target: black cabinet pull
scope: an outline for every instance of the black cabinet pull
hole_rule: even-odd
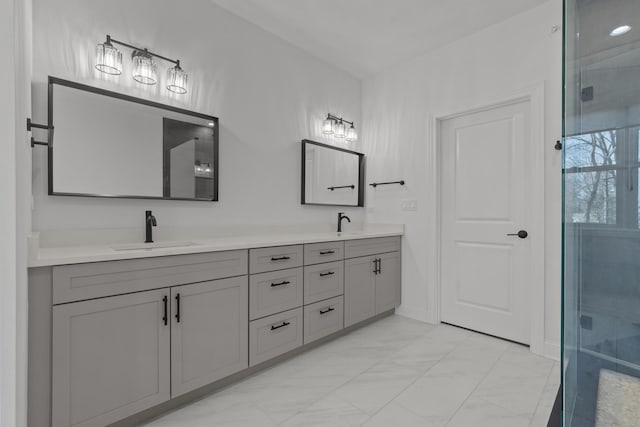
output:
[[[273,331],[290,325],[290,323],[285,321],[283,323],[277,326],[272,325],[271,327],[271,331]]]
[[[331,307],[328,308],[324,310],[321,309],[320,312],[321,316],[322,315],[326,314],[335,310],[335,308]]]
[[[382,262],[382,261],[379,257],[378,262],[378,274],[381,274],[382,272],[381,268]]]
[[[168,297],[165,295],[163,298],[163,317],[162,319],[165,326],[168,324]]]
[[[321,251],[320,254],[321,255],[333,254],[336,252],[333,250],[328,250],[326,251]]]
[[[332,271],[331,272],[321,273],[319,275],[320,277],[324,277],[333,275],[336,273]]]
[[[380,274],[380,266],[379,268],[380,259],[376,259],[378,258],[374,259],[374,274]]]
[[[279,261],[288,260],[291,258],[288,256],[284,256],[280,257],[273,257],[272,256],[271,261]]]
[[[271,283],[271,287],[275,287],[282,286],[290,284],[290,281],[281,281],[283,282],[275,283]]]
[[[177,323],[180,323],[180,294],[178,293],[175,298],[176,300],[176,314],[175,316]]]

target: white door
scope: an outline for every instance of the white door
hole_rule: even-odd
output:
[[[530,264],[530,236],[511,235],[523,231],[528,232],[527,226],[533,207],[528,196],[531,192],[530,143],[530,102],[524,101],[459,116],[442,121],[440,130],[442,159],[441,188],[441,221],[442,225],[441,248],[441,296],[441,321],[526,344],[530,342],[530,316],[528,298],[531,283]]]

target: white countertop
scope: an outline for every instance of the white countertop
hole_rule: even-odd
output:
[[[359,230],[347,231],[340,233],[325,231],[298,231],[285,232],[281,230],[276,234],[272,233],[249,234],[234,236],[213,236],[194,238],[187,237],[183,239],[174,238],[169,240],[156,240],[155,245],[174,244],[178,246],[166,247],[156,247],[152,244],[145,248],[122,250],[122,248],[144,246],[142,242],[95,243],[80,245],[68,245],[40,247],[38,243],[38,235],[36,232],[30,246],[29,267],[36,267],[143,258],[222,251],[275,246],[291,245],[320,242],[339,241],[370,238],[397,236],[404,234],[404,225],[376,225],[365,227]]]

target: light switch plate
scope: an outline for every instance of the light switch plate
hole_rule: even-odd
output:
[[[417,211],[417,200],[415,199],[403,199],[401,202],[402,210],[405,211]]]

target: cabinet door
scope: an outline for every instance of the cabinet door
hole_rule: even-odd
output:
[[[248,367],[248,276],[242,276],[233,278],[180,286],[171,288],[172,302],[172,337],[171,352],[172,384],[171,395],[174,397],[208,384]]]
[[[390,310],[400,305],[401,289],[401,279],[400,252],[394,252],[385,254],[378,255],[379,264],[378,273],[375,278],[375,290],[376,314]]]
[[[57,427],[81,426],[86,427],[107,425],[170,399],[170,328],[168,324],[169,308],[165,302],[169,295],[168,289],[137,293],[55,306],[53,310],[52,379],[52,426]]]
[[[345,327],[352,325],[371,317],[375,315],[375,265],[374,261],[376,257],[370,256],[345,260],[344,308],[344,319]]]

